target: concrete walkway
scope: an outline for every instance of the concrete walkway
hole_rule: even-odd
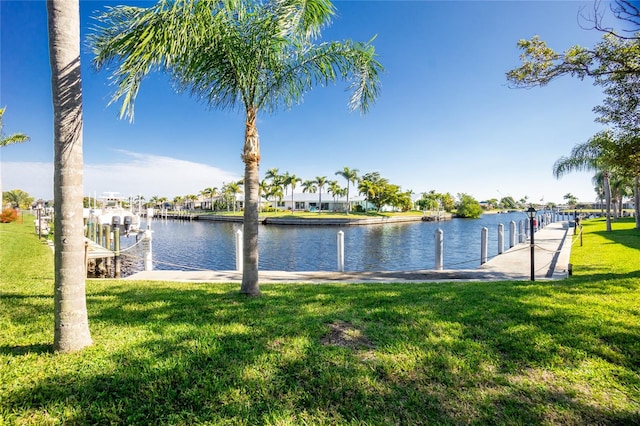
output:
[[[311,271],[307,272],[259,271],[259,279],[261,283],[284,283],[288,282],[311,283],[346,282],[350,283],[383,282],[460,281],[530,280],[530,246],[528,240],[493,258],[477,269],[453,270],[376,271],[352,272]],[[534,234],[535,247],[534,251],[535,279],[540,280],[567,278],[573,228],[569,229],[567,222],[556,222],[548,225]],[[242,273],[235,271],[182,271],[156,270],[136,273],[124,279],[131,280],[194,282],[236,283],[242,281]]]

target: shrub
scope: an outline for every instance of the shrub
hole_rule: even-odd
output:
[[[14,222],[17,220],[18,216],[17,210],[16,210],[12,208],[5,208],[0,215],[0,223],[9,223]]]

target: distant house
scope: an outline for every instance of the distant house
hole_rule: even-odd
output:
[[[322,192],[322,206],[319,205],[319,193],[293,193],[293,204],[291,194],[285,194],[281,200],[275,200],[271,199],[267,200],[263,198],[263,205],[277,206],[279,210],[310,211],[315,211],[342,212],[346,211],[347,205],[346,197],[338,197],[334,200],[333,195]],[[351,206],[351,210],[355,209],[359,204],[364,209],[366,204],[366,200],[364,196],[355,194],[349,196],[349,203]]]

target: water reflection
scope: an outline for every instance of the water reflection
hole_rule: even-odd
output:
[[[434,265],[434,232],[440,227],[444,232],[444,269],[459,269],[476,268],[480,263],[481,229],[486,226],[489,230],[489,258],[498,254],[498,223],[504,224],[505,251],[509,247],[509,221],[517,222],[526,218],[523,213],[486,215],[476,220],[456,219],[444,222],[424,222],[346,227],[320,226],[301,227],[268,225],[259,227],[259,269],[264,270],[282,270],[295,271],[324,270],[331,271],[337,269],[337,231],[343,230],[345,243],[345,271],[433,269]],[[154,221],[152,227],[154,231],[153,240],[154,268],[159,269],[198,269],[235,270],[235,232],[241,228],[241,224],[212,222]]]

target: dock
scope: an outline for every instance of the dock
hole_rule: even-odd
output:
[[[516,245],[503,253],[492,258],[486,263],[475,269],[453,270],[372,271],[350,272],[316,271],[259,271],[259,280],[262,284],[273,283],[369,283],[480,281],[521,281],[530,279],[530,244],[527,242]],[[554,222],[536,232],[534,238],[535,280],[558,280],[569,276],[569,261],[572,243],[573,228],[569,228],[567,222]],[[155,270],[139,272],[124,279],[131,280],[226,283],[240,283],[242,279],[242,272],[232,270],[220,271],[205,270],[199,271]]]

